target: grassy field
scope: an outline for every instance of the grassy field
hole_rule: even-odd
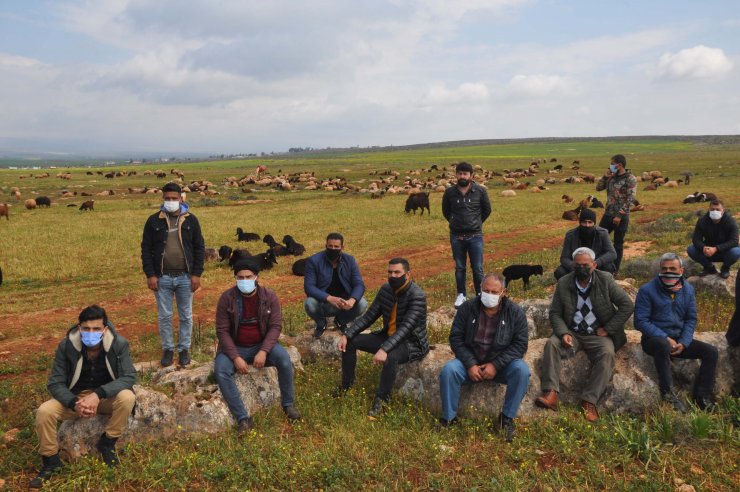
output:
[[[434,417],[410,402],[396,400],[390,413],[372,423],[364,417],[377,374],[362,358],[360,389],[342,401],[326,404],[328,393],[340,376],[335,364],[309,364],[295,382],[300,407],[308,419],[291,429],[276,411],[259,416],[255,436],[242,442],[227,434],[214,439],[189,437],[167,443],[142,443],[127,448],[124,466],[110,474],[90,457],[77,462],[53,484],[60,489],[216,489],[272,487],[277,489],[424,488],[439,489],[554,490],[578,488],[672,490],[682,480],[702,490],[733,490],[738,482],[738,433],[730,421],[740,413],[737,399],[725,400],[721,415],[656,413],[642,418],[609,417],[593,427],[583,425],[573,409],[557,420],[523,423],[515,446],[505,446],[500,437],[485,430],[486,422],[469,422],[451,433],[434,430]],[[208,179],[222,194],[208,199],[192,194],[187,199],[202,225],[207,247],[236,246],[235,227],[273,236],[293,235],[311,253],[322,249],[326,233],[336,230],[345,234],[347,251],[357,257],[371,295],[383,281],[388,257],[408,256],[414,276],[428,294],[431,310],[452,302],[455,292],[447,226],[441,214],[441,193],[431,193],[432,215],[420,217],[403,213],[404,195],[372,200],[366,195],[318,191],[285,192],[257,187],[251,193],[220,187],[224,177],[250,174],[258,164],[266,164],[270,172],[313,171],[319,177],[343,176],[360,187],[369,183],[371,171],[391,169],[403,172],[466,160],[489,171],[527,167],[532,159],[556,159],[567,168],[577,158],[583,170],[601,175],[613,153],[624,153],[635,174],[656,169],[676,179],[682,171],[693,171],[692,186],[637,193],[647,210],[633,215],[627,247],[642,246],[633,254],[652,258],[669,249],[684,254],[700,205],[681,205],[682,197],[694,191],[714,191],[734,211],[740,204],[740,146],[650,139],[625,141],[548,142],[297,155],[252,160],[176,164],[187,180]],[[86,172],[98,169],[72,168],[72,180],[19,178],[30,171],[0,170],[0,201],[12,204],[9,222],[0,218],[0,263],[5,279],[0,291],[0,434],[20,428],[17,439],[0,445],[0,477],[12,488],[24,486],[37,465],[32,411],[47,397],[44,385],[53,350],[82,307],[94,302],[105,306],[121,333],[131,340],[136,361],[158,358],[156,307],[140,267],[139,246],[144,220],[160,206],[158,196],[126,194],[127,187],[159,186],[164,182],[141,171],[174,166],[114,166],[114,170],[137,170],[139,175],[109,180]],[[519,282],[510,287],[513,298],[544,297],[553,285],[551,273],[557,264],[563,232],[575,225],[561,220],[564,192],[580,199],[595,192],[592,184],[556,184],[540,195],[524,191],[514,198],[502,198],[503,182],[488,182],[494,212],[484,228],[486,270],[499,269],[511,263],[541,263],[547,272],[525,294]],[[228,268],[209,262],[193,304],[199,339],[195,356],[204,360],[215,336],[213,324],[216,299],[234,281]],[[262,282],[278,291],[286,316],[285,332],[294,334],[305,328],[302,279],[290,275],[291,259],[280,258],[277,267],[261,276]],[[699,296],[700,330],[725,331],[732,309],[730,303]],[[81,212],[65,205],[83,202],[80,197],[61,199],[60,190],[93,192],[114,189],[114,197],[95,196],[95,212]],[[51,209],[25,210],[8,192],[19,186],[23,199],[45,194],[53,200]],[[446,331],[434,331],[434,342],[446,342]],[[239,205],[248,196],[270,201]],[[646,280],[644,269],[634,268],[638,282]],[[264,249],[248,243],[251,252]]]

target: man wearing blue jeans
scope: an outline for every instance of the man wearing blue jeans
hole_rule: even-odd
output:
[[[440,423],[444,428],[456,422],[461,386],[486,381],[493,381],[507,386],[503,408],[499,416],[499,425],[505,433],[506,441],[512,442],[515,430],[514,419],[528,388],[530,369],[523,359],[528,347],[528,324],[523,310],[506,296],[503,278],[497,274],[489,274],[483,279],[481,297],[472,299],[460,306],[453,321],[449,341],[456,358],[447,363],[442,370],[439,377],[443,413]]]
[[[163,352],[161,362],[164,367],[172,365],[174,353],[173,329],[172,325],[173,313],[173,296],[176,300],[179,320],[178,361],[182,367],[190,363],[189,351],[191,342],[192,324],[192,302],[193,294],[200,286],[200,278],[204,269],[205,246],[199,222],[183,201],[181,189],[176,183],[170,182],[162,187],[163,204],[160,211],[150,216],[145,224],[141,246],[142,263],[148,286],[154,292],[158,308],[158,324]]]
[[[442,199],[442,213],[449,224],[451,245],[455,266],[455,276],[457,292],[455,307],[459,308],[466,300],[466,264],[468,256],[470,260],[476,294],[480,294],[481,283],[483,278],[483,248],[482,225],[491,213],[491,205],[486,189],[473,181],[473,168],[469,163],[461,162],[456,167],[457,184],[446,189]]]
[[[698,219],[692,238],[692,243],[687,250],[688,255],[703,266],[702,276],[717,274],[724,279],[729,278],[731,266],[740,259],[740,247],[738,247],[738,225],[731,213],[727,213],[721,200],[715,199],[710,202],[708,213]],[[722,262],[721,271],[717,272],[714,262]]]
[[[217,305],[216,318],[216,330],[219,342],[214,368],[214,374],[222,394],[238,425],[238,433],[243,434],[253,428],[253,421],[244,404],[234,378],[235,373],[246,374],[251,363],[257,370],[267,366],[277,367],[282,407],[289,420],[294,421],[302,418],[294,405],[293,368],[288,352],[280,345],[278,341],[282,328],[282,317],[279,299],[273,291],[257,284],[259,265],[250,260],[240,260],[234,266],[236,285],[222,294]]]
[[[335,316],[335,324],[343,334],[346,330],[348,323],[352,322],[364,312],[368,306],[367,300],[363,297],[365,286],[358,266],[353,256],[343,252],[343,235],[333,232],[327,236],[325,250],[315,254],[308,258],[305,269],[304,288],[307,298],[304,304],[305,311],[315,322],[314,338],[320,338],[326,329],[327,323],[327,317]]]

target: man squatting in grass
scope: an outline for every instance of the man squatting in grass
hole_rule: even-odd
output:
[[[688,246],[687,252],[689,257],[704,266],[700,276],[705,276],[718,273],[713,263],[718,262],[722,263],[719,276],[726,280],[730,275],[730,267],[740,259],[740,247],[738,247],[738,225],[731,213],[725,210],[722,200],[715,199],[710,202],[709,209],[707,213],[698,219],[695,228],[692,238],[692,244]]]
[[[439,376],[442,410],[441,427],[448,427],[456,422],[461,386],[486,381],[493,381],[507,386],[503,408],[499,416],[499,427],[504,430],[507,442],[513,441],[515,429],[514,419],[528,388],[531,370],[523,359],[528,347],[528,325],[524,310],[506,296],[505,281],[499,274],[491,273],[483,279],[481,296],[469,300],[459,307],[453,322],[449,339],[455,358],[445,365]]]
[[[304,288],[307,298],[304,305],[306,313],[315,321],[315,329],[314,336],[320,339],[327,326],[327,317],[335,316],[335,324],[342,333],[348,325],[367,309],[368,303],[364,297],[365,287],[358,265],[353,256],[343,252],[344,246],[343,237],[340,233],[333,232],[327,236],[325,250],[310,256],[306,264],[304,282]]]
[[[141,254],[143,270],[147,278],[147,285],[154,293],[158,309],[158,324],[163,352],[160,364],[165,367],[172,365],[174,352],[173,331],[173,296],[176,298],[179,322],[178,361],[181,366],[186,366],[191,363],[189,354],[192,330],[192,304],[193,294],[200,286],[200,278],[204,269],[205,247],[200,225],[195,215],[189,212],[189,206],[183,202],[181,187],[175,183],[169,182],[162,187],[163,204],[160,211],[150,216],[145,223],[141,245]]]
[[[473,168],[469,163],[461,162],[456,167],[457,184],[446,189],[442,198],[442,213],[449,224],[450,240],[455,266],[455,276],[457,296],[454,304],[456,308],[462,305],[466,299],[466,261],[469,256],[472,271],[476,296],[480,294],[480,289],[483,276],[483,244],[482,225],[491,214],[491,206],[486,189],[473,181]]]
[[[421,287],[412,280],[409,262],[403,258],[394,258],[389,261],[387,282],[381,286],[373,302],[364,314],[349,327],[340,339],[338,347],[342,355],[342,384],[333,394],[338,397],[345,393],[354,383],[357,357],[356,350],[373,353],[373,364],[383,364],[379,385],[368,415],[375,416],[380,414],[383,406],[388,400],[397,375],[398,364],[421,359],[430,351],[426,328],[427,308],[426,296]],[[360,333],[370,327],[382,314],[383,320],[383,328],[370,334]]]
[[[253,421],[244,404],[234,379],[234,373],[247,374],[250,362],[257,369],[267,366],[277,367],[282,407],[289,420],[294,421],[302,418],[294,405],[293,367],[288,353],[278,341],[282,328],[282,318],[280,302],[275,292],[258,284],[259,266],[253,261],[246,258],[237,262],[233,267],[236,285],[223,293],[219,300],[216,311],[216,331],[219,342],[214,368],[214,374],[222,394],[237,423],[238,432],[242,434],[253,428]]]
[[[47,387],[53,398],[43,403],[36,413],[35,429],[39,440],[43,465],[37,476],[29,483],[29,488],[41,488],[50,477],[62,467],[57,439],[57,426],[59,421],[80,418],[92,418],[99,414],[111,414],[104,432],[100,437],[96,446],[106,464],[110,467],[116,466],[119,462],[115,447],[116,442],[127,427],[129,417],[135,404],[135,396],[132,389],[136,379],[136,372],[131,359],[127,340],[116,333],[103,308],[93,305],[82,310],[78,318],[78,324],[74,325],[57,347]]]

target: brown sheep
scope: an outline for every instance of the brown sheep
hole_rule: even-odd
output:
[[[566,194],[565,194],[563,195],[562,195],[561,199],[563,199],[565,203],[571,203],[575,200],[572,197]]]
[[[660,185],[659,183],[653,183],[643,188],[643,191],[656,191]]]
[[[583,208],[587,208],[591,207],[592,201],[592,196],[589,195],[589,196],[584,199],[580,201],[580,207]]]
[[[24,204],[25,208],[29,210],[35,209],[37,206],[36,201],[33,199],[27,199]]]
[[[528,182],[524,182],[526,183],[520,183],[514,186],[513,189],[520,190],[524,190],[528,188],[530,183]]]
[[[8,219],[9,221],[9,209],[10,205],[6,203],[2,204],[0,204],[0,217],[5,216],[7,221]]]
[[[79,209],[81,211],[85,211],[89,210],[90,211],[94,211],[94,200],[89,200],[84,202],[83,202]]]
[[[564,220],[577,221],[578,221],[580,214],[580,213],[583,208],[580,204],[576,209],[570,210],[563,212],[562,217]]]

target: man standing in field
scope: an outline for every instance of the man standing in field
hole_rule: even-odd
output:
[[[173,328],[173,296],[176,300],[179,320],[178,361],[181,366],[186,366],[191,363],[189,354],[192,330],[192,304],[193,294],[200,286],[200,278],[204,269],[205,246],[199,222],[183,201],[180,185],[170,182],[162,187],[163,205],[159,211],[149,217],[144,227],[141,249],[143,270],[147,278],[147,287],[154,292],[158,308],[158,322],[162,348],[161,366],[166,367],[172,365],[174,353]]]
[[[722,263],[719,276],[726,280],[730,275],[730,267],[740,259],[740,247],[738,247],[738,225],[731,213],[726,212],[722,201],[715,199],[710,202],[708,213],[699,218],[696,224],[691,244],[688,248],[687,253],[695,261],[703,266],[702,276],[717,274],[717,270],[713,263],[718,262]]]
[[[397,375],[398,365],[423,358],[429,350],[426,328],[427,305],[425,293],[412,279],[408,261],[403,258],[394,258],[389,261],[387,282],[381,286],[373,302],[365,313],[354,322],[345,332],[338,343],[339,350],[342,354],[342,383],[334,396],[340,396],[354,384],[357,357],[356,350],[373,353],[373,364],[383,364],[379,385],[368,415],[374,417],[380,414],[383,406],[388,400]],[[360,333],[373,325],[382,315],[383,325],[381,329],[369,334]]]
[[[42,404],[37,411],[35,427],[39,442],[43,465],[37,476],[29,483],[29,488],[40,488],[63,466],[59,456],[59,448],[57,440],[57,426],[59,421],[80,418],[90,418],[100,414],[110,414],[105,431],[99,439],[96,446],[106,464],[111,468],[120,462],[115,449],[116,442],[127,427],[129,417],[135,404],[135,396],[132,389],[136,379],[136,372],[131,359],[127,340],[116,333],[103,308],[93,305],[82,310],[78,318],[78,323],[70,329],[57,348],[47,387],[53,398]]]
[[[610,232],[614,231],[614,239],[613,244],[617,255],[614,265],[616,274],[619,270],[623,254],[624,239],[628,228],[630,209],[636,197],[637,180],[630,170],[626,170],[626,158],[620,154],[613,156],[607,173],[597,182],[596,191],[607,190],[607,201],[605,207],[605,212],[600,222],[599,226]]]
[[[335,316],[335,324],[341,332],[344,332],[348,324],[357,318],[368,306],[367,300],[363,297],[365,286],[358,266],[353,256],[343,252],[343,235],[333,232],[326,237],[326,249],[309,257],[305,266],[304,287],[307,298],[304,305],[306,313],[315,321],[315,338],[320,338],[327,327],[327,317]]]
[[[457,184],[445,190],[442,200],[442,213],[449,224],[450,234],[450,240],[455,266],[455,276],[457,292],[457,297],[454,304],[457,309],[466,301],[466,263],[469,256],[476,295],[480,295],[481,284],[483,277],[483,243],[482,226],[491,213],[491,206],[486,189],[473,181],[473,166],[466,162],[461,162],[456,167]]]

